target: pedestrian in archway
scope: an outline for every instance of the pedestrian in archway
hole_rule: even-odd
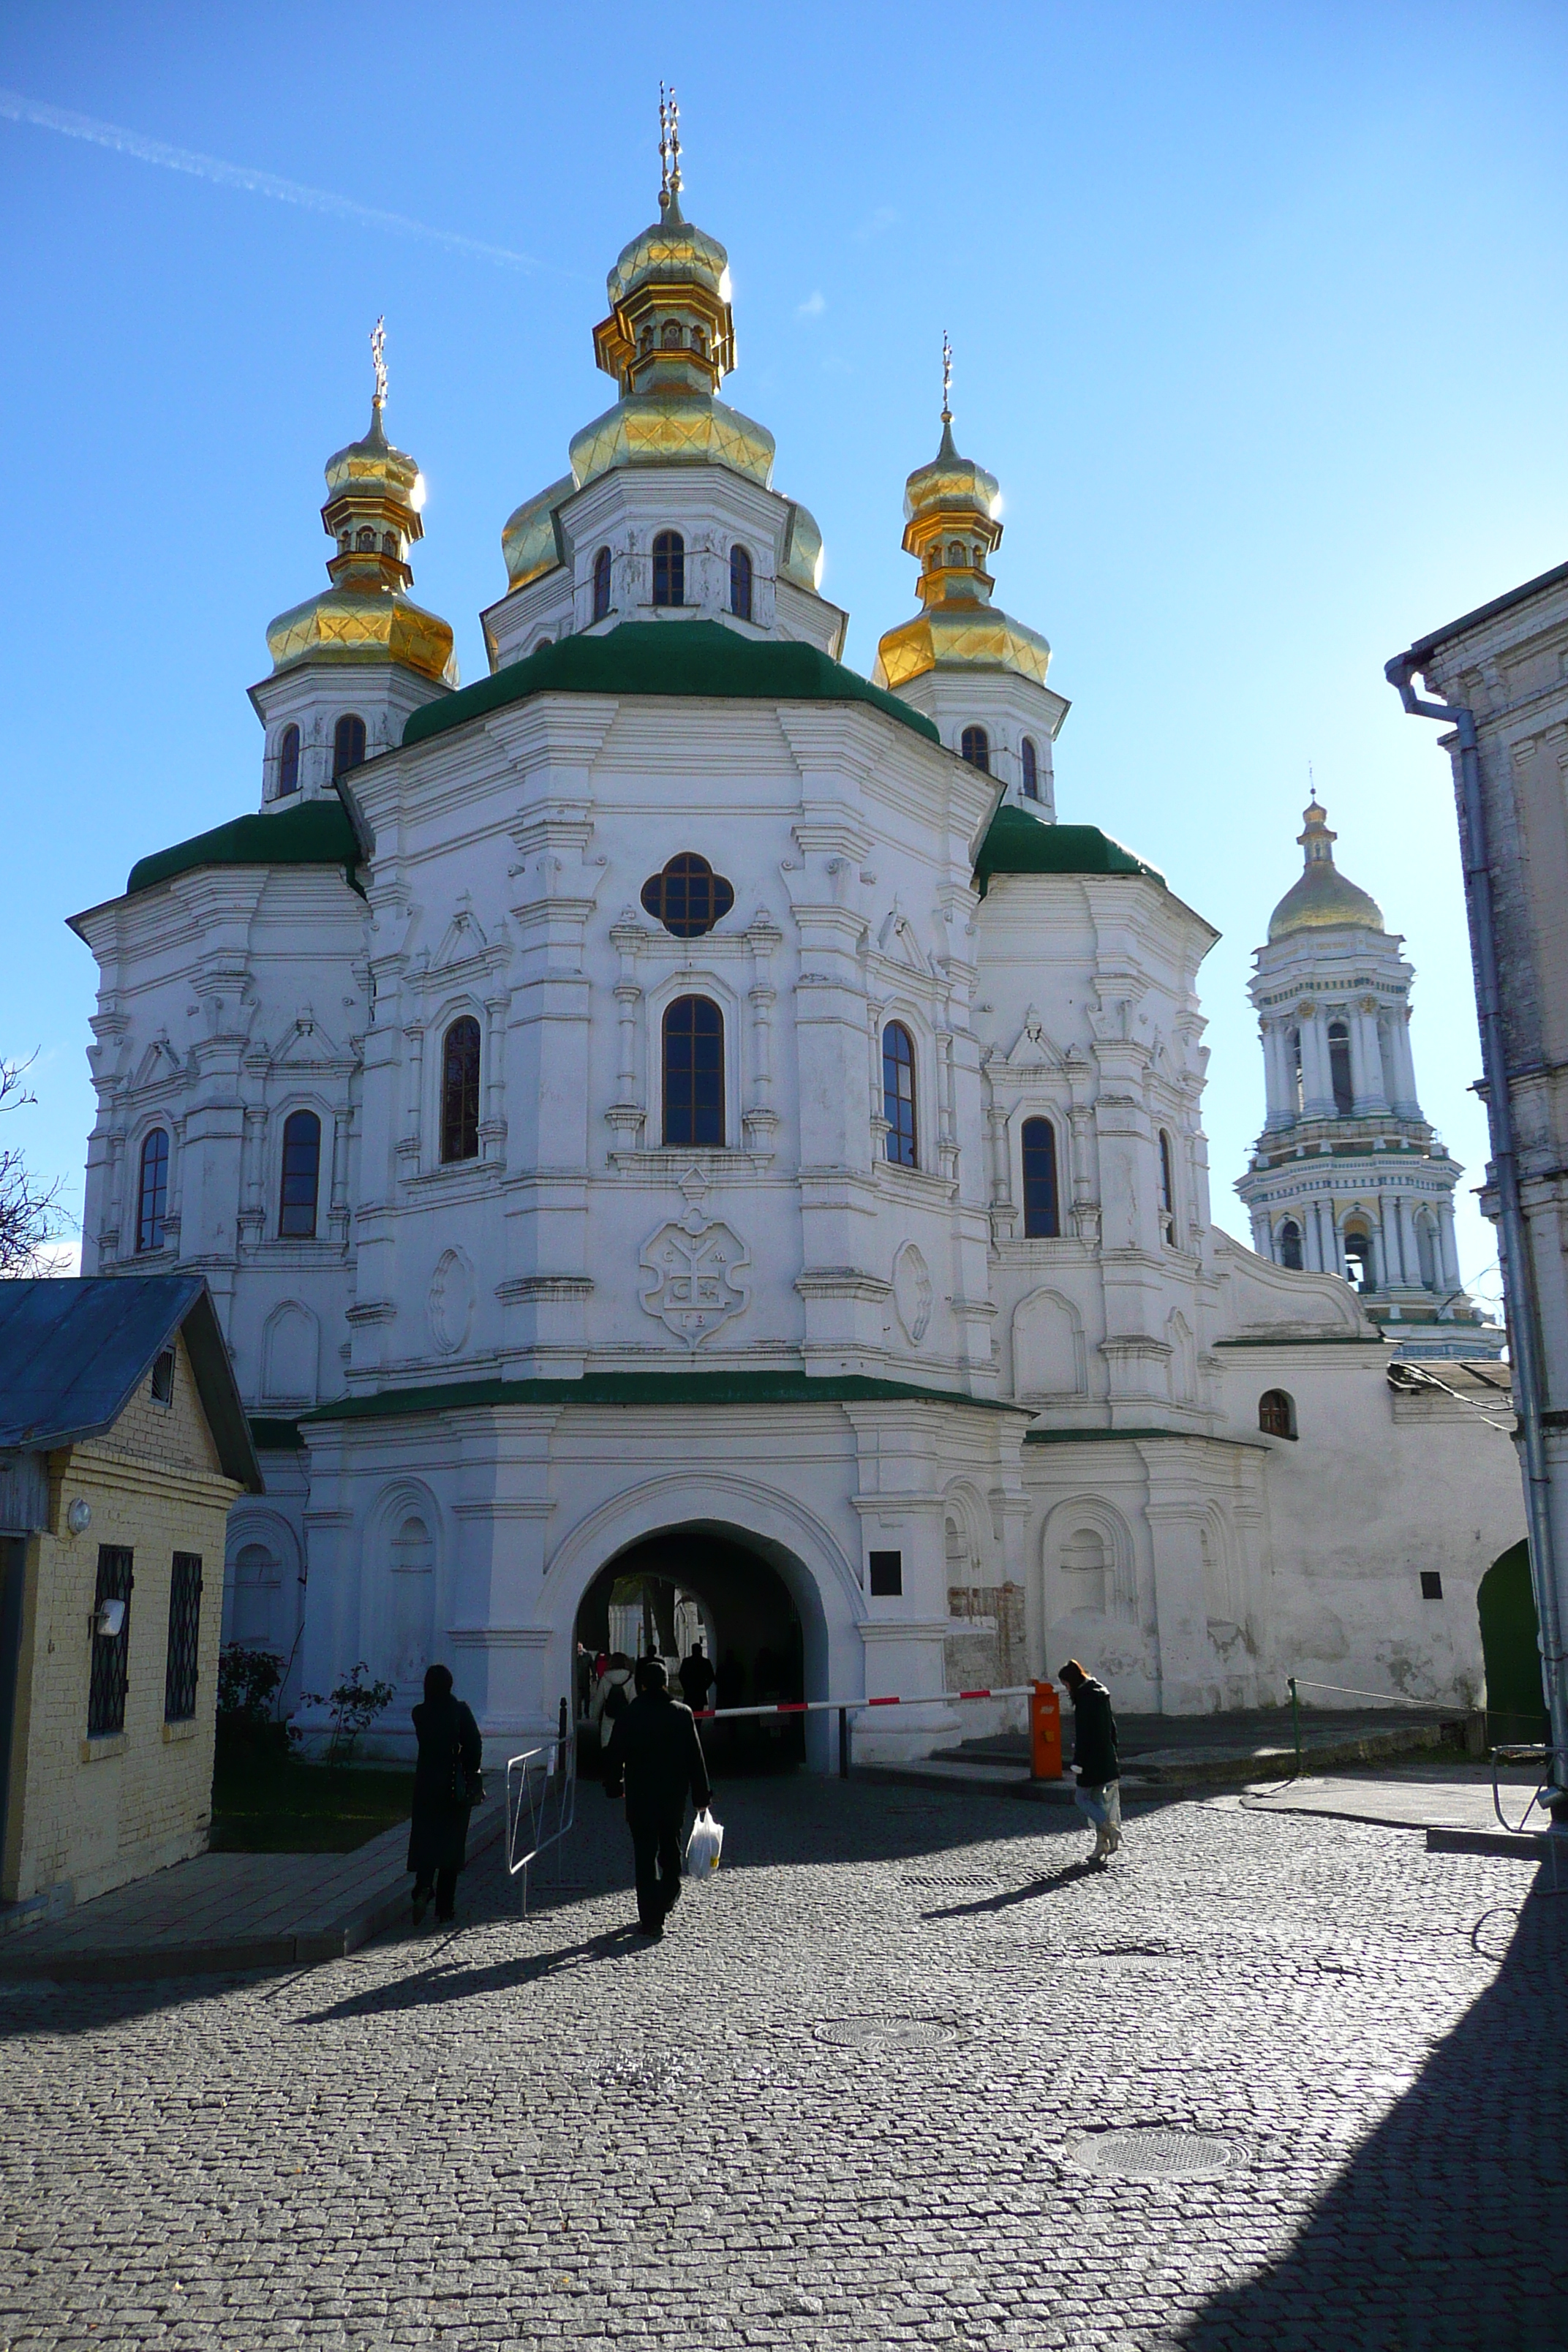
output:
[[[1075,1659],[1068,1659],[1058,1676],[1068,1692],[1074,1710],[1074,1768],[1077,1777],[1075,1801],[1095,1830],[1093,1863],[1103,1865],[1122,1843],[1116,1725],[1109,1691]]]
[[[437,1921],[448,1923],[454,1916],[456,1880],[465,1864],[468,1831],[473,1805],[482,1794],[482,1738],[469,1706],[454,1696],[452,1674],[445,1664],[428,1666],[424,1678],[424,1700],[411,1711],[418,1742],[407,1864],[415,1875],[412,1907],[413,1925],[421,1925],[434,1892]]]
[[[611,1653],[595,1688],[590,1706],[590,1736],[601,1750],[601,1764],[616,1722],[626,1714],[633,1699],[633,1661],[623,1652]]]
[[[657,1939],[680,1895],[681,1832],[688,1795],[700,1812],[711,1802],[711,1786],[691,1709],[671,1696],[664,1661],[657,1657],[641,1659],[636,1669],[637,1696],[615,1726],[605,1754],[605,1788],[611,1798],[625,1794],[626,1814],[632,1840],[639,1924],[642,1933]]]
[[[696,1636],[693,1641],[691,1649],[679,1669],[679,1677],[685,1700],[694,1714],[701,1712],[708,1705],[708,1694],[715,1680],[714,1670],[707,1657],[702,1636]]]

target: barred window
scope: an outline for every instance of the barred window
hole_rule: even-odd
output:
[[[918,1166],[917,1147],[914,1051],[910,1034],[902,1023],[889,1023],[882,1034],[884,1117],[887,1122],[886,1158],[893,1163],[911,1168]]]
[[[202,1570],[201,1556],[178,1551],[173,1556],[168,1628],[164,1717],[167,1722],[186,1721],[195,1715]]]
[[[366,731],[364,719],[354,714],[345,714],[339,719],[335,726],[332,774],[334,782],[342,773],[364,762],[366,751]]]
[[[169,1137],[166,1130],[156,1127],[145,1137],[141,1154],[138,1214],[135,1246],[138,1253],[155,1251],[163,1247],[169,1168]]]
[[[971,725],[963,730],[961,741],[961,755],[965,761],[986,772],[990,771],[990,745],[987,730],[980,725]]]
[[[669,1005],[663,1018],[663,1139],[665,1147],[723,1148],[725,1137],[722,1013],[718,1005],[705,998],[696,995],[680,997]]]
[[[715,873],[706,858],[698,853],[682,853],[669,859],[660,872],[646,880],[641,892],[641,906],[676,937],[684,939],[704,936],[731,910],[734,902],[733,887],[728,878]]]
[[[320,1118],[313,1112],[302,1109],[290,1113],[284,1125],[279,1233],[281,1237],[311,1238],[316,1230],[321,1133]]]
[[[653,604],[657,606],[680,606],[685,604],[684,541],[679,532],[666,530],[657,534],[653,545]]]
[[[284,729],[279,743],[277,797],[290,796],[299,790],[300,778],[300,732],[297,725],[291,724]]]
[[[1025,1120],[1022,1131],[1022,1162],[1024,1205],[1024,1229],[1026,1237],[1058,1237],[1060,1234],[1055,1134],[1051,1122],[1042,1117]]]
[[[446,1034],[443,1049],[442,1079],[441,1158],[447,1162],[476,1159],[479,1155],[480,1035],[478,1021],[466,1015],[454,1023]]]
[[[95,1593],[89,1699],[88,1737],[113,1736],[123,1730],[127,1688],[131,1596],[133,1583],[132,1550],[123,1547],[100,1546]],[[106,1603],[118,1603],[118,1628],[112,1633],[100,1632]]]

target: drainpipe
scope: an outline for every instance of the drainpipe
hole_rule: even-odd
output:
[[[1536,1285],[1521,1199],[1510,1084],[1503,1042],[1493,893],[1475,717],[1467,707],[1421,698],[1415,690],[1415,657],[1409,650],[1384,665],[1406,712],[1448,724],[1458,732],[1460,754],[1460,796],[1464,815],[1464,881],[1474,949],[1475,979],[1491,1152],[1500,1207],[1500,1246],[1523,1455],[1526,1509],[1556,1784],[1568,1791],[1568,1695],[1548,1463],[1542,1424],[1544,1386]],[[1567,1801],[1556,1822],[1568,1829]]]

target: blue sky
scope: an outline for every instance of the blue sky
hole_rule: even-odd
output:
[[[430,488],[416,593],[454,623],[466,677],[484,671],[476,613],[500,591],[500,527],[518,500],[563,472],[568,436],[612,397],[590,352],[608,265],[655,209],[658,79],[674,78],[682,105],[689,212],[731,249],[741,362],[726,394],[776,434],[778,486],[812,506],[827,543],[825,590],[851,612],[848,659],[868,670],[880,631],[912,610],[912,568],[899,549],[902,478],[935,446],[942,331],[952,333],[959,439],[1004,485],[997,601],[1047,633],[1070,713],[1058,748],[1058,811],[1130,842],[1225,933],[1203,971],[1215,1214],[1245,1234],[1231,1186],[1261,1119],[1261,1063],[1244,982],[1272,905],[1292,880],[1310,761],[1351,875],[1377,897],[1417,967],[1415,1053],[1426,1111],[1477,1178],[1485,1134],[1450,790],[1434,730],[1402,717],[1381,665],[1415,635],[1563,558],[1568,16],[1548,6],[853,5],[626,7],[59,5],[13,0],[0,29],[0,88],[534,260],[526,268],[0,118],[6,364],[0,376],[7,562],[0,569],[0,793],[6,811],[0,1051],[38,1051],[37,1107],[13,1124],[40,1171],[79,1180],[92,1104],[84,1055],[94,968],[63,918],[121,889],[132,860],[257,803],[260,735],[244,690],[266,668],[265,624],[324,579],[321,466],[366,420],[369,326],[386,313],[393,436],[420,458]],[[1459,1241],[1467,1276],[1493,1255],[1467,1190]]]

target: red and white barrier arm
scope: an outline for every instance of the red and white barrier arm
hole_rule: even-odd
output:
[[[1032,1695],[1033,1685],[901,1696],[873,1696],[809,1702],[783,1702],[748,1706],[694,1710],[698,1721],[801,1715],[815,1711],[853,1713],[873,1708],[908,1705],[913,1706],[963,1701],[1026,1697]]]

